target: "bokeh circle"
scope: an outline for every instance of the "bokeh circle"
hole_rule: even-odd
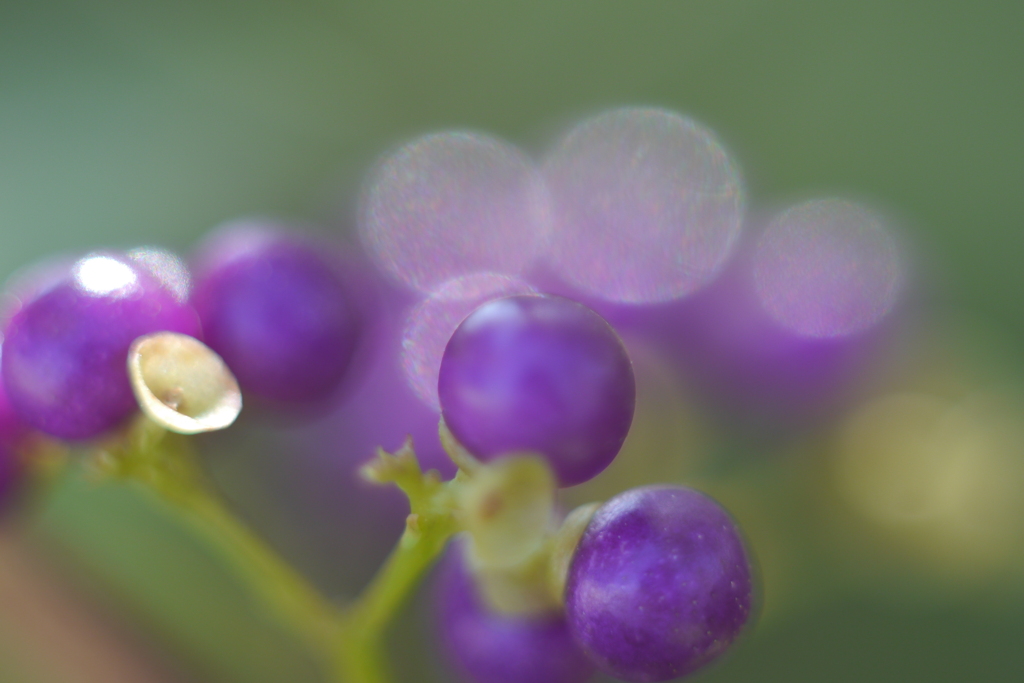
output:
[[[865,331],[881,320],[896,302],[903,279],[903,270],[896,243],[877,216],[860,205],[840,199],[811,200],[790,208],[773,220],[759,240],[754,256],[754,278],[757,295],[765,311],[782,326],[802,336],[821,338],[845,336]]]
[[[407,286],[427,294],[454,277],[482,271],[516,275],[529,265],[544,247],[548,231],[546,199],[542,178],[530,159],[511,144],[479,133],[456,131],[427,135],[410,142],[382,160],[371,173],[363,194],[359,222],[360,235],[368,251],[383,270]]]
[[[550,261],[560,276],[576,287],[610,301],[630,303],[656,303],[684,297],[712,280],[726,261],[741,231],[744,197],[739,171],[712,131],[671,111],[647,108],[619,108],[582,121],[565,136],[547,157],[544,169],[551,200],[552,230]]]

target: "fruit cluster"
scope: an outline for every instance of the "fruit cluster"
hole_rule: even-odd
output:
[[[516,494],[489,488],[479,506],[467,505],[469,540],[453,551],[439,588],[441,634],[451,657],[471,680],[487,683],[506,681],[585,681],[595,667],[626,681],[661,681],[688,674],[715,658],[739,635],[752,611],[751,562],[735,523],[713,500],[693,490],[668,485],[628,490],[599,507],[588,505],[577,510],[549,537],[537,534],[538,543],[508,543],[511,534],[492,521]],[[541,454],[561,487],[579,484],[599,474],[618,453],[632,420],[635,393],[634,380],[627,352],[607,323],[583,305],[553,296],[522,295],[494,300],[476,309],[457,329],[445,350],[440,369],[439,392],[443,418],[452,435],[479,461],[498,463],[517,452]],[[461,465],[472,474],[477,464]]]
[[[703,360],[717,386],[756,384],[747,394],[776,407],[790,391],[814,405],[849,352],[845,342],[873,327],[893,305],[902,278],[891,240],[868,211],[838,199],[806,202],[771,220],[755,246],[741,241],[743,195],[737,169],[710,131],[678,115],[658,110],[624,108],[578,125],[551,153],[542,170],[501,141],[469,133],[430,135],[388,155],[370,176],[359,220],[364,253],[260,219],[234,223],[212,233],[190,263],[157,248],[101,252],[35,269],[11,283],[0,363],[0,487],[15,479],[13,450],[39,450],[32,433],[120,454],[120,470],[208,515],[194,484],[166,463],[184,456],[158,439],[138,437],[160,429],[185,434],[226,428],[241,410],[242,397],[258,411],[316,415],[340,399],[360,403],[348,380],[379,340],[376,316],[383,273],[421,295],[403,335],[403,360],[410,384],[440,424],[440,440],[459,472],[449,481],[422,469],[409,443],[393,455],[383,451],[362,469],[368,479],[401,487],[411,502],[404,537],[365,595],[340,614],[279,570],[265,577],[291,586],[267,594],[316,648],[328,648],[339,680],[383,681],[375,637],[400,600],[454,537],[436,582],[440,641],[460,675],[477,683],[569,683],[587,680],[598,670],[625,681],[663,681],[689,674],[720,656],[746,628],[756,605],[751,555],[735,522],[716,502],[695,490],[673,485],[644,486],[562,515],[555,492],[594,479],[616,458],[631,427],[637,390],[627,347],[609,322]],[[395,409],[385,417],[399,422],[408,416]],[[693,306],[678,307],[700,289]]]
[[[525,295],[494,299],[473,311],[452,335],[440,367],[439,394],[447,436],[468,482],[459,504],[470,539],[456,546],[440,586],[443,641],[460,667],[476,681],[577,681],[587,679],[596,666],[626,680],[662,680],[684,674],[713,659],[742,629],[752,608],[750,562],[733,521],[711,500],[686,488],[660,487],[630,491],[602,506],[583,527],[580,516],[570,517],[571,561],[553,570],[560,531],[553,514],[554,487],[578,484],[601,473],[618,452],[632,421],[635,391],[632,367],[624,346],[607,322],[586,306],[557,296]],[[152,250],[88,254],[45,280],[29,278],[11,288],[19,303],[7,323],[2,356],[6,443],[29,430],[77,443],[103,436],[125,422],[151,392],[161,407],[203,423],[228,384],[202,385],[213,373],[206,358],[216,352],[237,379],[242,392],[270,410],[299,407],[324,400],[339,389],[361,328],[340,266],[311,241],[265,225],[234,226],[215,235],[197,257],[195,283],[173,255]],[[497,526],[495,506],[513,506],[523,494],[502,469],[518,454],[539,454],[549,478],[525,484],[528,505]],[[139,342],[181,338],[202,338],[208,346],[182,357],[179,346]],[[170,430],[185,431],[150,408],[147,413]],[[541,515],[536,531],[525,521]]]

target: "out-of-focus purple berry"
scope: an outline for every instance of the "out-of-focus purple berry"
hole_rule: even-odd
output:
[[[635,383],[630,361],[622,343],[608,323],[586,306],[558,297],[525,295],[494,300],[478,308],[462,323],[447,345],[440,369],[439,395],[443,416],[453,435],[475,456],[485,461],[512,451],[534,451],[546,456],[562,486],[571,486],[590,479],[606,468],[619,451],[631,424],[635,399]]]
[[[340,265],[327,247],[288,234],[271,225],[257,223],[232,225],[208,241],[199,253],[193,302],[201,318],[206,343],[223,358],[238,380],[243,392],[282,406],[308,406],[328,400],[340,387],[355,347],[359,329],[358,318],[347,293]]]
[[[565,593],[566,618],[573,636],[600,669],[625,681],[643,682],[664,681],[689,674],[718,657],[740,633],[751,614],[753,598],[752,566],[736,523],[715,501],[695,490],[671,486],[652,486],[625,491],[598,509],[581,538],[571,563]]]
[[[799,336],[777,325],[755,302],[746,260],[742,260],[735,269],[691,301],[676,305],[673,310],[662,311],[662,345],[679,360],[685,372],[702,384],[705,395],[734,411],[739,410],[748,418],[777,425],[793,425],[832,409],[842,400],[871,346],[872,338],[812,338]],[[651,313],[648,318],[655,319],[658,313]]]
[[[3,347],[2,374],[8,397],[16,413],[27,425],[58,438],[76,440],[94,437],[113,427],[134,412],[137,406],[129,383],[126,366],[127,354],[132,341],[142,335],[163,330],[198,336],[199,326],[194,310],[180,302],[151,275],[120,255],[97,253],[78,260],[64,279],[25,303],[10,319]]]
[[[493,613],[484,605],[464,564],[462,543],[454,543],[442,564],[436,587],[436,608],[440,641],[448,660],[464,679],[472,683],[583,683],[592,677],[594,668],[571,638],[562,615],[556,613],[533,616],[511,616]]]
[[[741,248],[717,280],[685,300],[647,306],[621,306],[593,300],[585,300],[629,340],[637,339],[656,347],[679,367],[683,376],[697,386],[703,399],[747,423],[769,431],[788,430],[835,411],[848,401],[866,364],[879,352],[893,325],[885,321],[869,330],[853,335],[826,337],[805,337],[778,324],[764,309],[755,291],[750,243]],[[538,280],[547,290],[577,296],[543,272]]]
[[[505,141],[470,131],[448,131],[423,136],[390,153],[373,168],[366,181],[358,219],[359,236],[380,269],[399,282],[428,295],[450,279],[484,271],[515,276],[531,263],[546,245],[549,230],[547,195],[541,175],[527,156]]]
[[[896,242],[886,229],[881,218],[863,206],[841,199],[818,199],[793,206],[774,218],[761,235],[752,256],[755,288],[760,304],[779,325],[803,337],[818,338],[843,337],[863,332],[876,326],[896,304],[905,283],[906,270]]]

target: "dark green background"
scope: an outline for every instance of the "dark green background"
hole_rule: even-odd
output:
[[[1008,335],[1015,350],[1024,348],[1024,3],[929,0],[788,1],[718,0],[371,2],[310,1],[270,2],[92,0],[88,2],[0,2],[0,276],[49,253],[156,242],[184,250],[215,223],[242,214],[266,213],[345,222],[353,189],[372,158],[400,140],[438,128],[469,127],[490,131],[537,151],[569,121],[602,107],[624,104],[658,104],[690,114],[718,131],[743,166],[753,204],[768,205],[830,192],[868,200],[893,215],[918,256],[919,272],[943,298]],[[133,497],[71,483],[59,492],[41,527],[78,550],[93,571],[114,583],[196,672],[223,681],[301,681],[303,666],[282,638],[248,617],[237,589],[175,527]],[[955,598],[932,605],[850,594],[762,630],[709,680],[806,681],[1014,681],[1024,679],[1024,615],[1019,594],[1007,597],[998,610]]]

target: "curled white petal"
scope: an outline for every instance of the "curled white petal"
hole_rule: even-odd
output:
[[[168,430],[184,434],[193,434],[226,428],[234,422],[241,410],[242,398],[236,379],[220,357],[210,348],[190,336],[168,332],[161,332],[140,337],[133,343],[128,356],[128,371],[132,387],[141,409],[152,420]]]

